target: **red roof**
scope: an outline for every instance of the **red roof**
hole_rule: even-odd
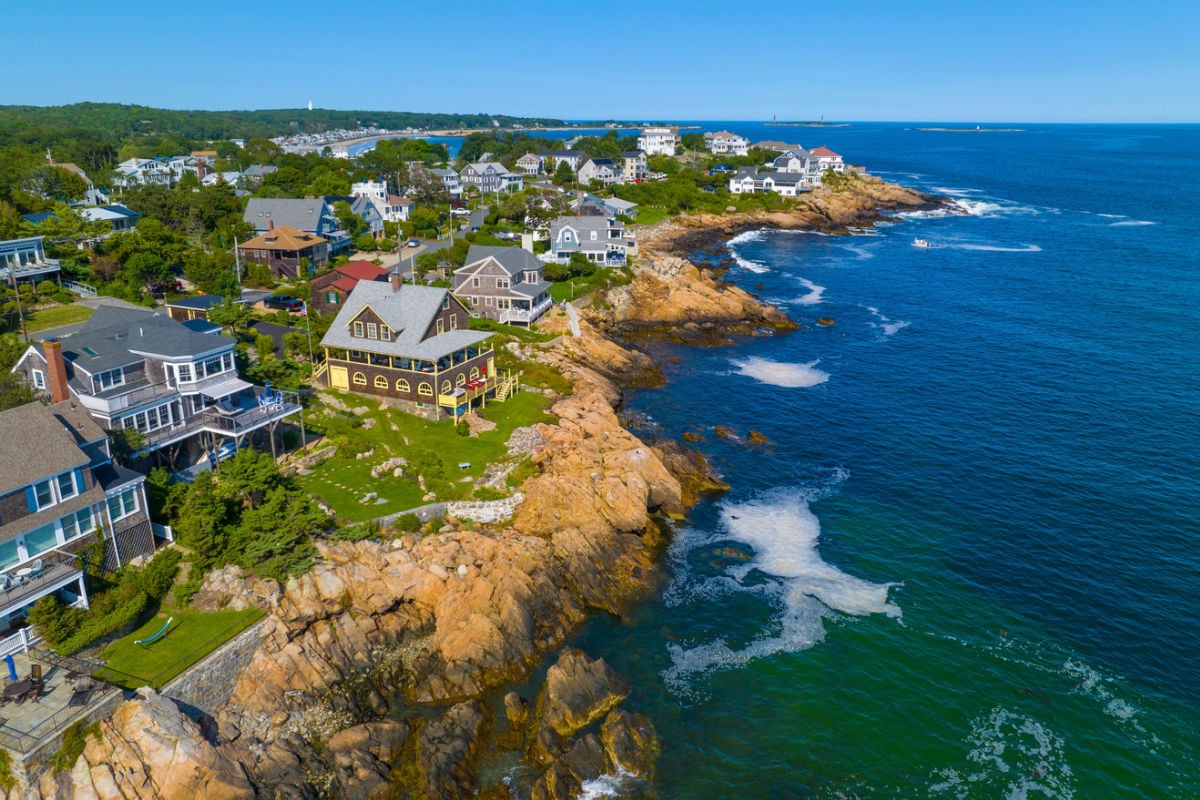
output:
[[[358,283],[357,279],[349,277],[341,277],[329,284],[348,293],[352,291]]]
[[[386,275],[388,271],[384,268],[369,261],[357,260],[335,268],[339,273],[355,280],[377,280]]]
[[[840,157],[840,155],[824,146],[821,146],[810,150],[810,154],[820,157]]]

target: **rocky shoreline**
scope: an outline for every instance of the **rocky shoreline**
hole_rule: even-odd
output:
[[[575,392],[553,404],[558,423],[540,426],[532,460],[540,471],[521,487],[525,497],[509,525],[494,529],[452,519],[436,534],[373,541],[320,543],[321,559],[313,570],[283,587],[228,571],[211,576],[197,600],[218,606],[256,596],[270,612],[266,637],[235,684],[229,705],[203,727],[189,719],[169,700],[146,689],[104,721],[70,771],[44,775],[37,787],[14,789],[9,798],[81,800],[85,798],[433,798],[513,796],[508,786],[481,784],[478,766],[485,753],[501,753],[521,764],[519,794],[538,800],[574,798],[585,781],[617,773],[651,781],[657,744],[652,721],[621,707],[629,689],[605,664],[571,648],[562,651],[531,699],[504,690],[525,679],[597,609],[618,615],[648,596],[661,576],[656,563],[668,539],[665,517],[678,516],[704,493],[727,488],[709,472],[703,457],[674,442],[648,445],[623,428],[617,415],[623,387],[661,383],[662,375],[650,357],[617,341],[653,336],[700,344],[721,344],[732,335],[795,329],[785,314],[679,257],[679,253],[751,228],[780,227],[838,231],[879,219],[883,210],[938,207],[941,201],[870,180],[866,191],[831,202],[815,197],[796,213],[677,219],[645,235],[633,284],[609,290],[603,304],[585,314],[578,337],[565,336],[540,355],[570,379]],[[544,327],[566,331],[566,317],[559,312]],[[503,714],[487,701],[503,696]]]

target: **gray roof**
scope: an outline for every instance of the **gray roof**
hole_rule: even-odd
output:
[[[458,269],[463,269],[487,258],[493,258],[510,276],[528,270],[540,270],[544,267],[543,263],[532,254],[520,247],[471,245],[466,256],[466,265]]]
[[[72,399],[67,399],[49,406],[50,411],[73,437],[79,446],[105,439],[108,436],[83,405]]]
[[[259,231],[266,231],[269,227],[269,222],[273,221],[276,227],[286,225],[306,232],[319,233],[322,216],[331,212],[323,198],[303,199],[263,198],[250,198],[243,216],[245,221]]]
[[[78,332],[62,341],[64,356],[69,365],[81,367],[91,374],[139,362],[147,355],[170,358],[204,354],[231,346],[235,341],[229,337],[209,335],[197,332],[168,317],[157,314],[147,314],[141,310],[102,306],[80,327]]]
[[[219,295],[197,295],[199,296],[184,297],[173,300],[166,303],[167,307],[177,307],[202,310],[206,310],[214,306],[222,305],[224,301],[223,297]],[[242,302],[239,300],[234,300],[234,302]]]
[[[107,492],[117,488],[143,481],[144,477],[142,474],[113,463],[109,463],[93,469],[93,475],[97,483]]]
[[[79,447],[74,436],[48,408],[39,402],[35,402],[0,412],[0,496],[50,476],[89,464],[89,458]]]
[[[388,282],[360,281],[338,313],[331,327],[321,342],[322,346],[362,350],[401,357],[434,360],[489,338],[490,332],[463,330],[448,331],[422,340],[448,293],[447,289],[404,284],[397,293]],[[387,342],[352,337],[349,324],[367,305],[394,331],[393,341]]]

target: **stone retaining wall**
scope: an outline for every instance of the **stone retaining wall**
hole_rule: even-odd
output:
[[[164,685],[161,694],[175,701],[188,716],[198,723],[207,718],[211,719],[227,704],[240,674],[248,665],[265,636],[273,619],[267,616],[236,636],[180,675]]]
[[[467,519],[486,524],[498,522],[512,517],[516,508],[523,499],[523,495],[516,492],[513,496],[493,501],[473,501],[451,502],[446,504],[446,514],[461,519]]]

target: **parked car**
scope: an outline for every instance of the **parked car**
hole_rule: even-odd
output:
[[[406,247],[417,247],[421,244],[419,240],[415,239],[409,239],[405,244]]]
[[[454,208],[449,212],[455,216],[469,216],[471,212],[469,209],[463,208]]]
[[[274,295],[266,298],[263,302],[265,308],[282,310],[290,312],[298,312],[304,309],[304,303],[300,300],[283,295]]]
[[[169,292],[173,292],[177,293],[183,291],[183,287],[181,282],[177,280],[171,280],[172,281],[150,283],[146,286],[146,290],[152,294],[159,295]]]

